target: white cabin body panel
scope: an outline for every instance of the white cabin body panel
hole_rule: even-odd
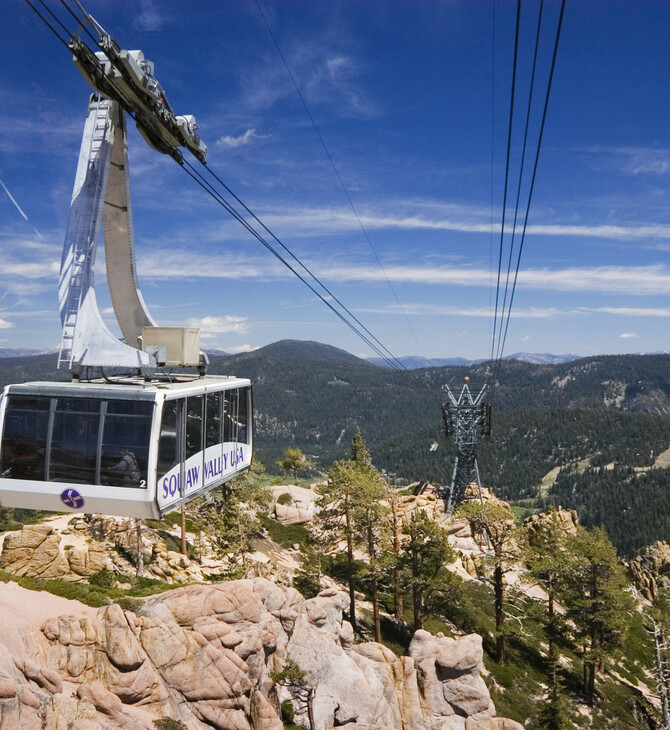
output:
[[[140,377],[84,383],[30,383],[6,386],[0,404],[0,502],[3,506],[67,512],[99,513],[153,519],[232,479],[250,467],[252,455],[252,398],[249,380],[227,376],[181,377],[172,381],[145,383]]]

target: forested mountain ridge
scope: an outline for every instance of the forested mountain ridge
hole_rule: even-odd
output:
[[[503,361],[493,392],[493,427],[491,440],[482,440],[479,456],[483,481],[505,500],[556,500],[579,511],[586,524],[605,522],[616,545],[628,553],[668,535],[664,514],[670,514],[670,506],[657,500],[670,476],[666,469],[655,469],[650,478],[638,478],[635,469],[650,467],[670,443],[670,355],[627,355],[592,357],[556,365],[541,365],[516,361]],[[379,468],[402,479],[449,483],[453,461],[453,444],[445,442],[440,411],[443,383],[459,389],[468,375],[472,388],[478,388],[489,376],[488,366],[426,368],[407,372],[378,366],[336,348],[318,343],[284,340],[246,354],[211,357],[210,373],[231,374],[250,378],[254,387],[256,457],[271,467],[289,445],[301,448],[315,465],[315,475],[324,472],[333,461],[346,456],[356,425],[360,426]],[[67,379],[67,373],[56,370],[54,354],[0,359],[0,384],[37,379]],[[556,483],[539,488],[545,475],[558,467],[565,470]],[[625,521],[618,514],[624,504],[616,495],[629,495]],[[649,505],[653,518],[633,505]],[[612,472],[600,470],[609,464],[616,468]],[[572,486],[565,481],[570,473],[574,476]]]

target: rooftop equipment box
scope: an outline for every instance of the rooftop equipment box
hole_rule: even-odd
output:
[[[165,347],[165,357],[164,364],[174,366],[198,366],[200,357],[199,336],[199,329],[194,327],[144,326],[142,330],[142,350],[147,351],[154,351],[158,348]]]

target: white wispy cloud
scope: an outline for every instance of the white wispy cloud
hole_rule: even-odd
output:
[[[252,346],[248,344],[243,345],[231,347],[226,346],[225,349],[227,353],[233,354],[237,354],[255,351],[255,350],[260,349],[256,346]]]
[[[465,211],[459,215],[446,210],[442,215],[439,210],[420,212],[411,212],[401,215],[381,210],[358,208],[360,220],[349,209],[341,207],[285,208],[280,211],[267,210],[261,217],[270,228],[289,231],[293,234],[313,235],[360,230],[361,223],[367,230],[395,229],[419,232],[429,230],[476,234],[500,234],[500,223],[491,223],[490,214],[474,210],[468,215]],[[620,241],[670,240],[670,224],[660,223],[643,223],[635,225],[532,223],[527,226],[525,234],[530,235],[582,238],[591,238]],[[400,202],[388,207],[398,211],[404,205]]]
[[[14,327],[14,323],[4,318],[0,318],[0,329],[8,329]]]
[[[223,149],[238,148],[248,145],[259,139],[267,139],[269,135],[260,135],[256,134],[255,129],[251,128],[246,130],[243,134],[236,137],[228,136],[220,137],[216,142],[216,146]]]
[[[22,262],[7,260],[0,260],[0,275],[8,277],[17,277],[23,279],[40,279],[57,277],[59,272],[60,265],[58,261],[43,262]]]
[[[670,170],[670,150],[662,148],[628,147],[614,148],[613,152],[624,158],[624,163],[621,171],[634,175],[648,174],[659,175],[667,174]]]
[[[451,316],[481,318],[491,318],[493,314],[493,309],[489,307],[454,307],[424,304],[409,304],[407,305],[390,305],[386,307],[372,308],[367,307],[357,308],[357,312],[372,314],[389,314],[395,316],[399,314],[404,314],[412,316]],[[555,308],[542,309],[538,308],[524,309],[512,309],[511,318],[520,319],[545,319],[568,313]]]
[[[160,30],[163,26],[164,21],[158,9],[158,5],[152,0],[140,0],[140,5],[141,13],[134,19],[133,28],[140,31],[155,31]]]
[[[670,309],[666,308],[625,307],[600,307],[589,310],[591,311],[628,317],[661,318],[670,317]]]
[[[642,266],[615,266],[526,269],[519,272],[517,286],[521,288],[552,291],[620,294],[639,296],[665,295],[670,293],[670,268],[660,265]],[[293,275],[271,257],[261,254],[199,254],[186,250],[144,254],[138,267],[141,278],[152,279],[190,278],[227,279],[285,279]],[[428,264],[424,265],[389,265],[382,268],[373,266],[352,266],[346,263],[323,266],[307,260],[307,265],[312,267],[322,280],[337,282],[384,282],[429,285],[451,285],[463,287],[491,287],[492,277],[490,269],[464,266]],[[22,276],[37,275],[40,266],[26,268],[16,267]],[[0,273],[12,268],[10,264],[0,262]]]
[[[229,254],[195,253],[186,249],[174,249],[170,251],[149,252],[139,256],[138,269],[141,280],[184,279],[252,279],[261,280],[287,278],[291,274],[269,256],[255,255]]]
[[[646,296],[670,293],[670,269],[659,265],[633,267],[617,266],[589,267],[572,267],[560,269],[527,269],[519,272],[517,286],[526,288],[570,292],[613,293]],[[392,282],[465,286],[489,286],[491,281],[491,270],[449,266],[396,266],[386,266],[384,270],[372,267],[347,267],[322,269],[322,274],[333,280],[380,281],[387,279]]]
[[[201,337],[206,338],[212,338],[220,334],[229,333],[246,334],[250,329],[247,317],[226,315],[224,316],[208,316],[201,318],[192,318],[187,321],[187,326],[200,328]]]
[[[637,338],[638,335],[635,333],[630,333],[624,332],[619,335],[619,338],[624,339],[628,339]]]

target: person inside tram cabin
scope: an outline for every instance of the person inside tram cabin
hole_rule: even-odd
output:
[[[25,441],[18,441],[14,450],[8,476],[15,479],[24,479],[39,478],[38,468],[40,464],[39,454]]]
[[[113,467],[113,471],[119,480],[119,486],[139,487],[141,479],[140,470],[134,453],[125,447],[120,448],[121,458],[119,462]]]

